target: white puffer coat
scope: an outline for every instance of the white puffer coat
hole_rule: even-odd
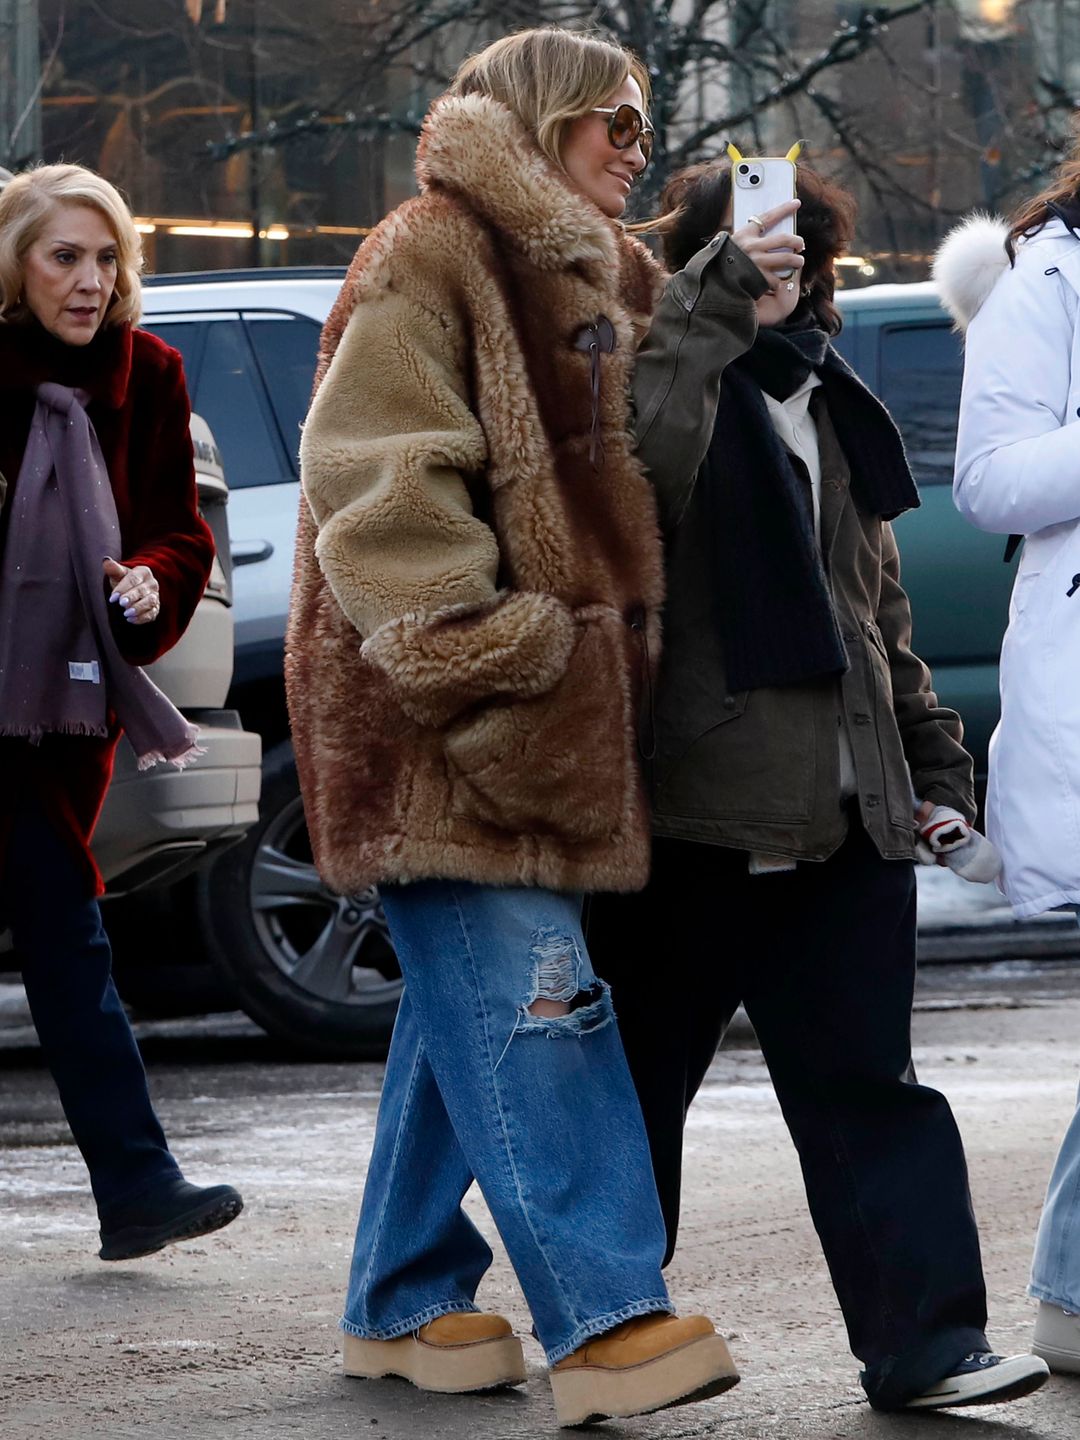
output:
[[[987,831],[1005,860],[1001,884],[1018,918],[1080,900],[1080,425],[1080,239],[1057,218],[1020,246],[1011,268],[1004,249],[1005,225],[977,216],[947,238],[934,269],[943,300],[967,337],[953,498],[961,512],[981,530],[1026,536],[1015,581],[1000,668],[1002,717],[990,745]]]

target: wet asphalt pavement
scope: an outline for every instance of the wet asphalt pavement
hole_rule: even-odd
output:
[[[0,1434],[7,1440],[140,1436],[156,1440],[245,1440],[249,1437],[504,1440],[557,1434],[539,1347],[526,1339],[530,1379],[521,1393],[462,1398],[425,1396],[398,1382],[349,1382],[339,1375],[336,1328],[381,1079],[380,1065],[297,1062],[238,1015],[139,1026],[152,1088],[173,1147],[192,1180],[231,1180],[246,1194],[247,1210],[230,1229],[138,1262],[107,1266],[96,1259],[96,1225],[86,1179],[15,991],[0,987]],[[708,1310],[726,1334],[744,1377],[737,1389],[711,1402],[595,1429],[612,1440],[790,1437],[794,1440],[939,1440],[952,1434],[983,1440],[1075,1440],[1080,1434],[1080,1381],[1055,1377],[1044,1391],[1014,1405],[936,1416],[876,1417],[865,1404],[805,1204],[797,1164],[752,1037],[744,1026],[718,1058],[690,1118],[683,1237],[668,1280],[682,1310]],[[1031,1244],[1050,1164],[1072,1111],[1080,1069],[1080,963],[931,966],[923,971],[915,1032],[919,1077],[949,1094],[967,1144],[990,1293],[992,1341],[1005,1352],[1028,1348],[1034,1307],[1023,1295]],[[504,1312],[526,1334],[526,1311],[482,1204],[472,1195],[468,1207],[496,1247],[496,1263],[481,1289],[481,1304]]]

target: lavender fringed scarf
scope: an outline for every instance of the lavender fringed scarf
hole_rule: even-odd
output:
[[[37,404],[13,497],[0,588],[0,735],[24,737],[38,743],[48,733],[106,737],[110,711],[115,712],[143,770],[165,759],[181,766],[199,754],[197,731],[141,669],[125,661],[110,628],[102,560],[121,553],[119,522],[108,474],[94,428],[86,413],[86,393],[50,382],[36,387]]]

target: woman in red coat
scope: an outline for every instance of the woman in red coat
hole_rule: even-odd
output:
[[[111,955],[96,899],[103,889],[88,844],[108,786],[118,740],[125,731],[143,767],[165,760],[181,764],[198,754],[196,732],[141,670],[179,640],[203,593],[213,554],[212,535],[198,514],[186,390],[180,356],[153,336],[132,328],[139,315],[140,240],[121,196],[107,181],[77,165],[53,165],[19,174],[0,195],[0,910],[13,933],[33,1018],[70,1125],[88,1166],[100,1218],[103,1259],[128,1259],[229,1223],[243,1206],[232,1186],[196,1187],[183,1180],[152,1107],[138,1050],[111,978]]]

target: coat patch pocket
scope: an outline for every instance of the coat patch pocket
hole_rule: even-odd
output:
[[[614,617],[585,624],[563,677],[550,692],[534,699],[492,702],[468,713],[445,732],[444,747],[452,789],[451,808],[458,816],[509,831],[556,835],[578,844],[615,835],[624,826],[630,787],[637,783],[626,633],[622,621]]]

